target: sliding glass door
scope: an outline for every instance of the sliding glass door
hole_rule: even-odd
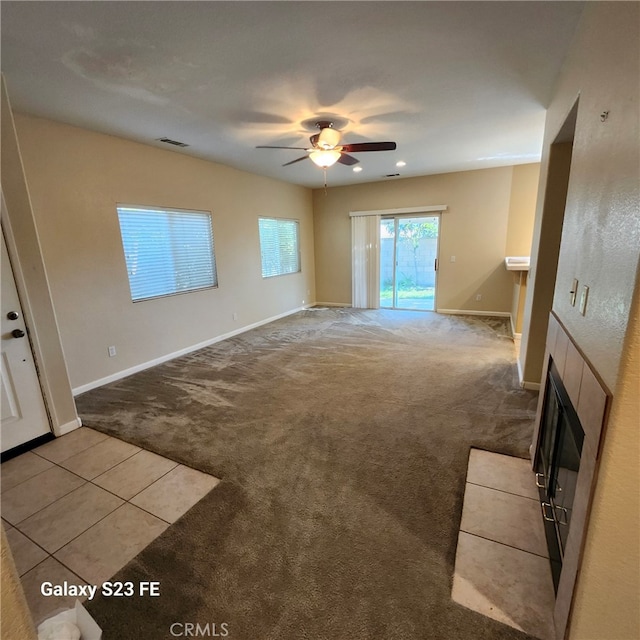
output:
[[[423,310],[435,310],[435,302],[439,226],[440,216],[409,216],[383,217],[380,221],[380,308]]]

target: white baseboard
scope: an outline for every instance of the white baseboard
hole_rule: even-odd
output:
[[[516,359],[517,369],[520,387],[524,389],[524,381],[522,367],[519,356]]]
[[[54,430],[54,434],[57,436],[61,436],[66,434],[82,426],[82,422],[79,417],[74,420],[58,426]]]
[[[518,375],[520,387],[527,390],[539,391],[541,387],[540,383],[529,382],[524,380],[522,367],[521,362],[519,357],[516,359]]]
[[[351,304],[347,303],[324,302],[323,302],[316,302],[313,306],[321,306],[334,307],[347,308],[352,306]]]
[[[91,382],[72,389],[73,396],[76,396],[86,392],[124,378],[157,365],[198,350],[266,324],[293,314],[315,305],[305,305],[289,311],[265,319],[199,343],[123,370]]]
[[[436,313],[455,315],[464,315],[487,316],[510,317],[510,312],[500,311],[491,311],[469,310],[447,309],[438,308]]]

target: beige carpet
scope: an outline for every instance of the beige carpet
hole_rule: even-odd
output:
[[[161,581],[161,598],[98,599],[87,606],[104,629],[104,640],[171,638],[172,623],[226,624],[230,640],[507,639],[528,636],[451,602],[450,595],[467,462],[471,446],[524,457],[530,442],[537,395],[518,388],[513,345],[504,319],[443,316],[431,313],[329,309],[302,312],[88,393],[77,399],[83,423],[221,478],[222,483],[118,574],[118,579]]]

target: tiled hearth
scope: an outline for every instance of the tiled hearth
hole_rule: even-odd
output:
[[[530,461],[472,448],[470,455],[456,558],[452,597],[455,602],[543,640],[554,639],[553,614],[555,597],[538,495]]]
[[[61,609],[74,606],[75,597],[43,597],[40,592],[42,582],[98,585],[110,578],[206,494],[218,484],[218,479],[83,426],[64,436],[1,464],[2,517],[8,540],[35,624]]]

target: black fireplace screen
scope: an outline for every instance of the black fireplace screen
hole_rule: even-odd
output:
[[[584,435],[579,419],[561,379],[554,362],[551,360],[546,383],[537,461],[537,478],[554,583],[554,587],[557,591],[564,553],[570,528],[572,511]]]

